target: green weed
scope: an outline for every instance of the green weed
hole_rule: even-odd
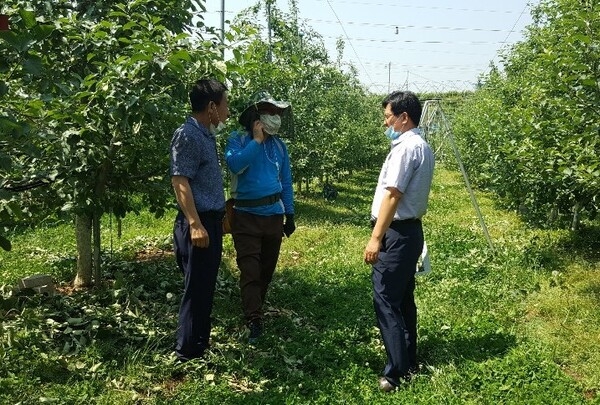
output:
[[[489,248],[459,174],[438,166],[432,192],[431,209],[423,221],[433,267],[432,274],[418,279],[417,291],[421,372],[399,391],[388,396],[378,392],[376,382],[386,360],[372,309],[370,269],[361,259],[369,235],[368,216],[376,172],[358,173],[336,184],[338,198],[326,202],[318,193],[297,196],[297,233],[283,241],[279,265],[266,303],[266,334],[256,347],[248,346],[241,311],[235,255],[230,235],[224,238],[224,256],[215,298],[212,346],[205,358],[177,365],[172,354],[182,280],[171,253],[172,212],[160,220],[145,212],[124,218],[119,239],[115,219],[105,218],[102,229],[105,284],[89,291],[73,291],[68,287],[75,270],[74,236],[70,224],[50,225],[14,236],[13,252],[0,252],[0,279],[5,285],[0,294],[1,333],[0,338],[0,403],[35,403],[42,402],[115,404],[141,403],[274,404],[380,404],[392,402],[422,404],[567,404],[596,402],[600,378],[598,303],[600,287],[595,238],[565,232],[528,229],[514,213],[500,211],[486,195],[477,195],[495,246]],[[21,277],[35,273],[50,273],[59,285],[59,294],[51,297],[14,294],[10,287]]]

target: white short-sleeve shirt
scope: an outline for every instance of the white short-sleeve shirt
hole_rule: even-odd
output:
[[[421,136],[421,132],[417,127],[404,133],[398,138],[392,142],[391,150],[383,164],[379,177],[371,209],[371,218],[377,218],[385,190],[389,187],[396,187],[403,195],[394,214],[394,220],[420,218],[427,212],[427,204],[433,176],[434,164],[434,156],[430,147]]]

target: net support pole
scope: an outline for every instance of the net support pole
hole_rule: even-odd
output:
[[[480,223],[480,225],[491,250],[494,251],[494,246],[489,233],[479,206],[475,195],[470,184],[470,182],[462,161],[460,153],[456,143],[448,121],[444,113],[439,100],[429,100],[425,102],[424,112],[428,120],[431,120],[433,114],[429,111],[432,105],[439,110],[443,126],[448,137],[465,183],[468,192],[470,196],[470,199]]]

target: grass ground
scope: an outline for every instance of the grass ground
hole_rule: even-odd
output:
[[[591,228],[574,235],[567,231],[528,229],[514,214],[501,210],[487,195],[477,195],[495,247],[488,247],[459,174],[438,166],[424,227],[433,265],[432,273],[417,280],[421,372],[412,382],[390,396],[378,392],[376,383],[385,355],[375,323],[371,300],[369,267],[362,263],[362,253],[370,231],[366,223],[377,172],[359,173],[338,184],[338,200],[328,203],[317,195],[297,196],[297,232],[283,243],[279,266],[268,297],[266,335],[255,348],[246,345],[232,241],[227,236],[215,303],[212,348],[206,358],[177,366],[171,354],[182,280],[170,252],[171,216],[156,221],[150,214],[131,215],[124,219],[122,238],[116,238],[116,224],[104,223],[103,233],[106,284],[92,291],[72,291],[67,286],[74,273],[75,257],[73,230],[69,224],[45,225],[36,230],[12,235],[13,252],[0,252],[0,284],[5,284],[0,303],[0,403],[74,403],[123,404],[146,403],[267,404],[366,404],[391,403],[432,404],[600,404],[600,322],[598,307],[600,302],[599,231]],[[14,296],[9,289],[20,277],[47,272],[59,283],[61,293],[53,297]]]

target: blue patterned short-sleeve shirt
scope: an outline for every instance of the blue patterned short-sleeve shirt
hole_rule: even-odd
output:
[[[215,136],[211,133],[193,117],[189,117],[184,124],[175,131],[172,139],[170,151],[170,176],[184,176],[188,178],[197,211],[200,212],[225,210],[225,202],[222,173],[219,161]]]

